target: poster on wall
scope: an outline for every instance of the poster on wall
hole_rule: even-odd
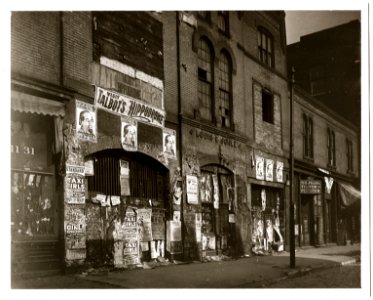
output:
[[[198,180],[197,176],[191,175],[186,175],[186,184],[187,196],[187,200],[188,204],[198,204]]]
[[[65,241],[65,245],[66,249],[82,249],[86,248],[86,221],[84,209],[79,207],[67,205],[66,204],[64,212],[64,223]]]
[[[264,180],[264,158],[259,156],[256,156],[256,179],[260,180]]]
[[[83,166],[66,165],[66,175],[64,179],[65,194],[64,195],[65,202],[69,204],[85,204],[85,180],[84,175],[85,171],[85,167]]]
[[[163,152],[166,158],[177,160],[176,159],[176,131],[168,128],[164,128],[163,131]]]
[[[181,205],[182,193],[182,181],[180,180],[176,180],[174,184],[173,191],[173,204],[177,205]]]
[[[210,174],[205,174],[201,176],[199,187],[200,185],[200,198],[202,203],[212,203],[212,179]]]
[[[196,240],[197,244],[199,242],[202,242],[202,213],[195,213],[195,224]]]
[[[136,214],[134,210],[130,208],[128,208],[125,214],[124,219],[122,224],[123,240],[124,238],[123,247],[123,260],[125,265],[130,265],[139,263],[139,246],[138,242],[139,240],[137,223]]]
[[[181,221],[180,216],[180,211],[174,211],[173,214],[173,221]]]
[[[182,249],[181,234],[181,222],[175,221],[167,221],[167,232],[166,249],[171,253],[181,253]]]
[[[266,168],[265,177],[267,181],[273,181],[273,175],[274,161],[270,159],[266,159]]]
[[[219,209],[219,190],[218,179],[217,175],[212,175],[213,189],[213,205],[215,209]]]
[[[85,171],[84,175],[87,176],[94,176],[94,163],[93,159],[88,159],[90,160],[86,160],[84,164],[85,170]]]
[[[165,211],[161,209],[154,209],[153,207],[151,218],[152,225],[151,223],[152,232],[152,236],[154,240],[164,240],[165,238],[166,227],[165,226]]]
[[[127,117],[122,117],[121,120],[121,144],[124,150],[129,151],[137,151],[138,149],[138,134],[137,136],[138,130],[137,121]]]
[[[137,210],[137,219],[138,225],[140,228],[140,234],[139,238],[141,242],[148,242],[152,240],[152,234],[151,221],[152,209],[150,208],[143,208]]]
[[[130,194],[130,173],[129,162],[121,159],[120,162],[120,182],[121,192],[121,196],[129,196]]]
[[[283,166],[284,166],[283,162],[277,161],[276,164],[276,178],[277,182],[283,182]]]
[[[76,100],[76,134],[79,140],[91,142],[97,142],[97,124],[96,120],[97,120],[96,108],[92,105],[82,101]]]

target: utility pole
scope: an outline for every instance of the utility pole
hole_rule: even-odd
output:
[[[295,85],[294,74],[295,72],[294,67],[292,67],[290,77],[290,179],[290,193],[289,214],[290,244],[290,268],[295,268],[295,236],[294,229],[295,225],[294,218],[294,129],[293,131],[294,123],[294,101],[293,97],[294,93],[294,83]]]

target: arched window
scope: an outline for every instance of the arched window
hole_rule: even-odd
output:
[[[206,39],[203,38],[199,40],[198,47],[198,93],[199,109],[200,117],[205,120],[212,121],[213,116],[212,112],[213,110],[212,93],[213,73],[212,52],[212,48],[209,43]]]
[[[220,53],[219,66],[219,110],[221,126],[229,129],[232,125],[232,66],[232,62],[230,57],[228,53],[224,50]]]

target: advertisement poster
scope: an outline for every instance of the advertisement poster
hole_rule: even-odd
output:
[[[260,180],[264,180],[264,158],[259,156],[256,156],[256,179]]]
[[[196,213],[195,216],[195,224],[196,238],[196,242],[202,242],[202,232],[201,234],[202,226],[202,214],[200,213]]]
[[[138,101],[125,95],[121,94],[98,87],[96,87],[95,96],[95,103],[96,107],[117,115],[130,117],[151,125],[162,127],[164,127],[165,111],[152,106],[141,101]]]
[[[120,203],[120,196],[116,196],[112,195],[110,197],[111,205],[114,206],[119,205]]]
[[[163,131],[163,152],[166,158],[177,160],[176,159],[176,131],[168,128],[164,128]]]
[[[74,206],[66,205],[65,210],[64,214],[65,214],[64,228],[66,240],[66,249],[82,249],[86,248],[86,220],[84,210],[85,209]]]
[[[152,240],[152,234],[151,221],[152,209],[150,208],[143,208],[137,210],[137,218],[138,226],[140,226],[140,236],[139,238],[141,242],[148,242]]]
[[[139,241],[137,223],[135,210],[131,209],[127,209],[122,225],[123,235],[124,240],[123,245],[123,259],[125,265],[130,265],[139,263],[139,248],[138,239]]]
[[[167,238],[166,249],[171,253],[179,253],[182,251],[181,234],[181,222],[175,221],[167,221]]]
[[[235,214],[229,214],[229,223],[235,223]]]
[[[273,175],[274,161],[270,159],[266,159],[266,169],[265,176],[267,181],[273,181]]]
[[[86,249],[66,249],[66,260],[81,260],[86,258]]]
[[[152,226],[152,234],[153,240],[165,240],[165,234],[166,230],[165,225],[165,211],[163,210],[157,209],[153,209],[151,218]]]
[[[198,180],[197,176],[190,175],[186,175],[186,184],[187,196],[187,200],[188,204],[198,204]]]
[[[173,214],[173,221],[181,221],[180,216],[180,211],[174,211]]]
[[[85,169],[85,174],[83,175],[88,176],[94,176],[94,163],[93,159],[92,159],[85,161],[84,167]]]
[[[79,140],[91,142],[97,142],[97,124],[96,120],[97,120],[96,108],[92,105],[85,102],[80,101],[76,100],[76,134]]]
[[[175,180],[173,191],[173,204],[177,205],[181,205],[182,191],[182,182],[181,180],[177,180],[176,182]]]
[[[277,182],[283,182],[283,166],[284,166],[283,162],[281,162],[277,161],[276,164],[276,178]]]
[[[85,171],[85,166],[80,166],[66,165],[66,175],[64,179],[65,193],[64,197],[66,203],[71,204],[85,204],[85,179],[84,175]]]
[[[123,117],[122,116],[121,123],[121,144],[124,150],[129,151],[137,151],[138,147],[138,134],[137,121],[134,120],[129,118]]]
[[[217,175],[212,175],[213,187],[213,205],[215,209],[219,209],[219,188]]]
[[[201,176],[200,183],[200,198],[202,203],[211,203],[212,201],[212,182],[211,175],[209,174],[205,174]]]
[[[121,159],[120,162],[120,182],[121,192],[121,196],[130,196],[130,173],[129,162]]]

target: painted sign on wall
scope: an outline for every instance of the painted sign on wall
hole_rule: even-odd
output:
[[[84,141],[93,142],[97,142],[97,121],[96,108],[92,105],[85,102],[80,101],[76,100],[76,132],[78,139]]]
[[[136,100],[125,95],[121,94],[98,87],[96,87],[95,96],[95,103],[96,107],[121,116],[125,116],[133,118],[143,122],[153,124],[151,125],[157,126],[164,127],[165,111],[162,110],[140,101]]]

